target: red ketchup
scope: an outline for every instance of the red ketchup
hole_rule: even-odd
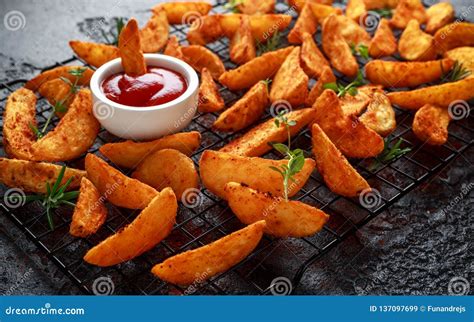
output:
[[[138,107],[144,107],[160,105],[172,101],[182,95],[187,90],[187,83],[182,75],[169,69],[161,67],[148,67],[146,74],[134,77],[121,73],[115,74],[107,78],[102,84],[102,89],[107,98],[117,103],[129,106]]]

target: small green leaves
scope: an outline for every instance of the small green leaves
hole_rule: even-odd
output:
[[[30,122],[28,125],[29,127],[35,135],[38,138],[36,139],[41,139],[43,137],[43,133],[35,126]]]
[[[356,96],[358,92],[357,87],[359,87],[363,85],[365,85],[365,81],[363,77],[363,75],[361,71],[359,71],[357,76],[354,81],[345,86],[344,86],[337,82],[329,83],[324,84],[323,87],[325,89],[330,89],[337,93],[338,98],[339,97],[344,97],[346,93],[348,93],[352,96]]]
[[[453,82],[461,80],[465,78],[471,74],[471,71],[466,68],[460,63],[456,60],[453,67],[450,71],[446,72],[445,73],[443,66],[443,64],[440,60],[440,64],[442,72],[442,83]]]
[[[384,149],[380,155],[376,157],[374,161],[368,169],[372,170],[376,168],[381,164],[385,164],[411,151],[411,148],[407,147],[408,148],[400,148],[401,144],[403,141],[401,138],[392,146],[390,148],[388,139],[387,137],[384,141]]]
[[[240,11],[237,7],[243,3],[243,0],[229,0],[224,6],[224,8],[228,10],[233,13],[240,13]]]
[[[115,31],[110,30],[107,34],[104,30],[101,30],[102,35],[105,40],[105,43],[109,45],[118,46],[118,39],[120,34],[122,30],[125,25],[125,21],[124,18],[119,17],[121,18],[114,18],[115,22]],[[111,36],[113,40],[109,40],[109,36]]]
[[[265,53],[268,52],[275,51],[279,46],[281,42],[281,39],[280,41],[281,36],[280,32],[276,31],[265,43],[259,43],[257,47],[257,55],[260,56]]]
[[[300,172],[304,165],[305,159],[303,150],[299,149],[291,150],[285,145],[281,143],[272,143],[271,145],[279,152],[284,155],[285,155],[285,159],[288,159],[288,164],[284,164],[278,167],[270,166],[269,168],[279,173],[283,177],[284,193],[284,197],[286,201],[288,201],[289,187],[289,182],[296,182],[294,178],[295,175]]]
[[[389,8],[383,8],[379,9],[374,9],[370,10],[370,11],[375,13],[382,18],[391,18],[392,16],[392,10]]]
[[[367,60],[369,59],[369,54],[368,47],[362,44],[358,44],[357,47],[354,43],[350,43],[350,47],[353,54],[354,55],[361,57]]]
[[[84,67],[80,67],[76,69],[69,70],[68,73],[72,75],[72,76],[79,77],[79,78],[83,76],[84,72],[88,69]]]

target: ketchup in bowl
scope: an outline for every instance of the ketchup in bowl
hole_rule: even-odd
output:
[[[129,106],[138,107],[146,107],[164,104],[174,100],[183,94],[187,88],[187,83],[182,75],[169,69],[161,67],[148,67],[147,73],[136,77],[129,76],[122,72],[111,76],[104,80],[101,86],[104,93],[107,98],[117,103]]]

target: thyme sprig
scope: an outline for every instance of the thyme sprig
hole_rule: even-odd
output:
[[[444,71],[443,64],[441,61],[440,64],[442,72],[442,83],[453,82],[461,80],[465,78],[471,74],[471,71],[463,66],[463,64],[456,60],[454,64],[452,69],[448,72]]]
[[[384,141],[384,149],[374,160],[369,169],[372,170],[376,168],[381,164],[385,164],[411,151],[412,149],[408,147],[404,148],[400,148],[401,144],[404,141],[400,138],[394,145],[390,146],[389,147],[389,142],[387,137]]]
[[[353,55],[355,55],[363,58],[367,60],[369,59],[369,54],[368,47],[365,45],[361,44],[355,45],[354,43],[350,43],[350,47]]]
[[[359,71],[357,77],[352,82],[345,86],[341,84],[338,82],[327,83],[323,85],[324,90],[325,89],[330,89],[336,92],[338,97],[344,97],[347,93],[353,96],[357,95],[358,91],[357,87],[363,86],[366,83],[363,77],[363,75],[361,71]]]
[[[277,31],[264,43],[258,43],[257,50],[257,55],[260,56],[265,53],[268,52],[275,51],[279,46],[281,42],[281,33]]]
[[[391,18],[392,16],[392,10],[389,8],[381,8],[379,9],[373,9],[369,11],[372,12],[373,12],[380,16],[382,18]]]
[[[119,17],[121,18],[114,18],[115,22],[115,31],[110,30],[107,34],[104,30],[101,30],[102,35],[105,40],[106,44],[116,46],[118,46],[118,39],[120,34],[122,30],[125,25],[125,21],[124,18]],[[113,40],[109,40],[109,35],[112,39]]]

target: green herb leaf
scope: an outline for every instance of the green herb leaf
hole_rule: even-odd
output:
[[[339,92],[339,88],[337,84],[338,83],[325,83],[327,84],[323,84],[323,88],[326,89],[330,89],[337,93]]]
[[[392,16],[392,10],[389,8],[383,8],[379,9],[374,9],[369,11],[370,14],[370,12],[374,12],[378,15],[383,18],[391,18]]]
[[[40,139],[44,136],[43,135],[36,126],[35,126],[30,122],[28,125],[29,127],[35,135],[38,138],[36,139]]]
[[[225,9],[229,10],[234,13],[240,13],[240,11],[238,8],[239,5],[243,3],[243,0],[229,0],[224,6]]]
[[[353,43],[351,43],[349,44],[353,55],[355,55],[363,58],[367,60],[371,57],[369,57],[368,47],[362,44],[358,44],[357,46]]]
[[[72,76],[79,77],[79,78],[83,76],[84,72],[88,69],[84,67],[80,67],[76,69],[69,70],[68,73],[72,75]]]
[[[259,43],[257,46],[257,55],[259,56],[267,52],[275,51],[279,46],[281,42],[280,37],[281,39],[281,35],[280,32],[276,31],[265,43]]]
[[[387,137],[384,141],[384,149],[380,155],[376,157],[374,161],[369,168],[371,171],[378,167],[379,165],[388,163],[389,162],[411,151],[411,148],[408,147],[404,148],[400,148],[401,144],[403,141],[401,138],[392,146],[390,148],[388,139]]]
[[[450,71],[446,72],[444,71],[442,62],[440,60],[440,64],[442,72],[442,81],[440,82],[444,83],[453,82],[461,80],[465,78],[471,74],[471,71],[463,66],[460,62],[456,60],[453,67]]]

